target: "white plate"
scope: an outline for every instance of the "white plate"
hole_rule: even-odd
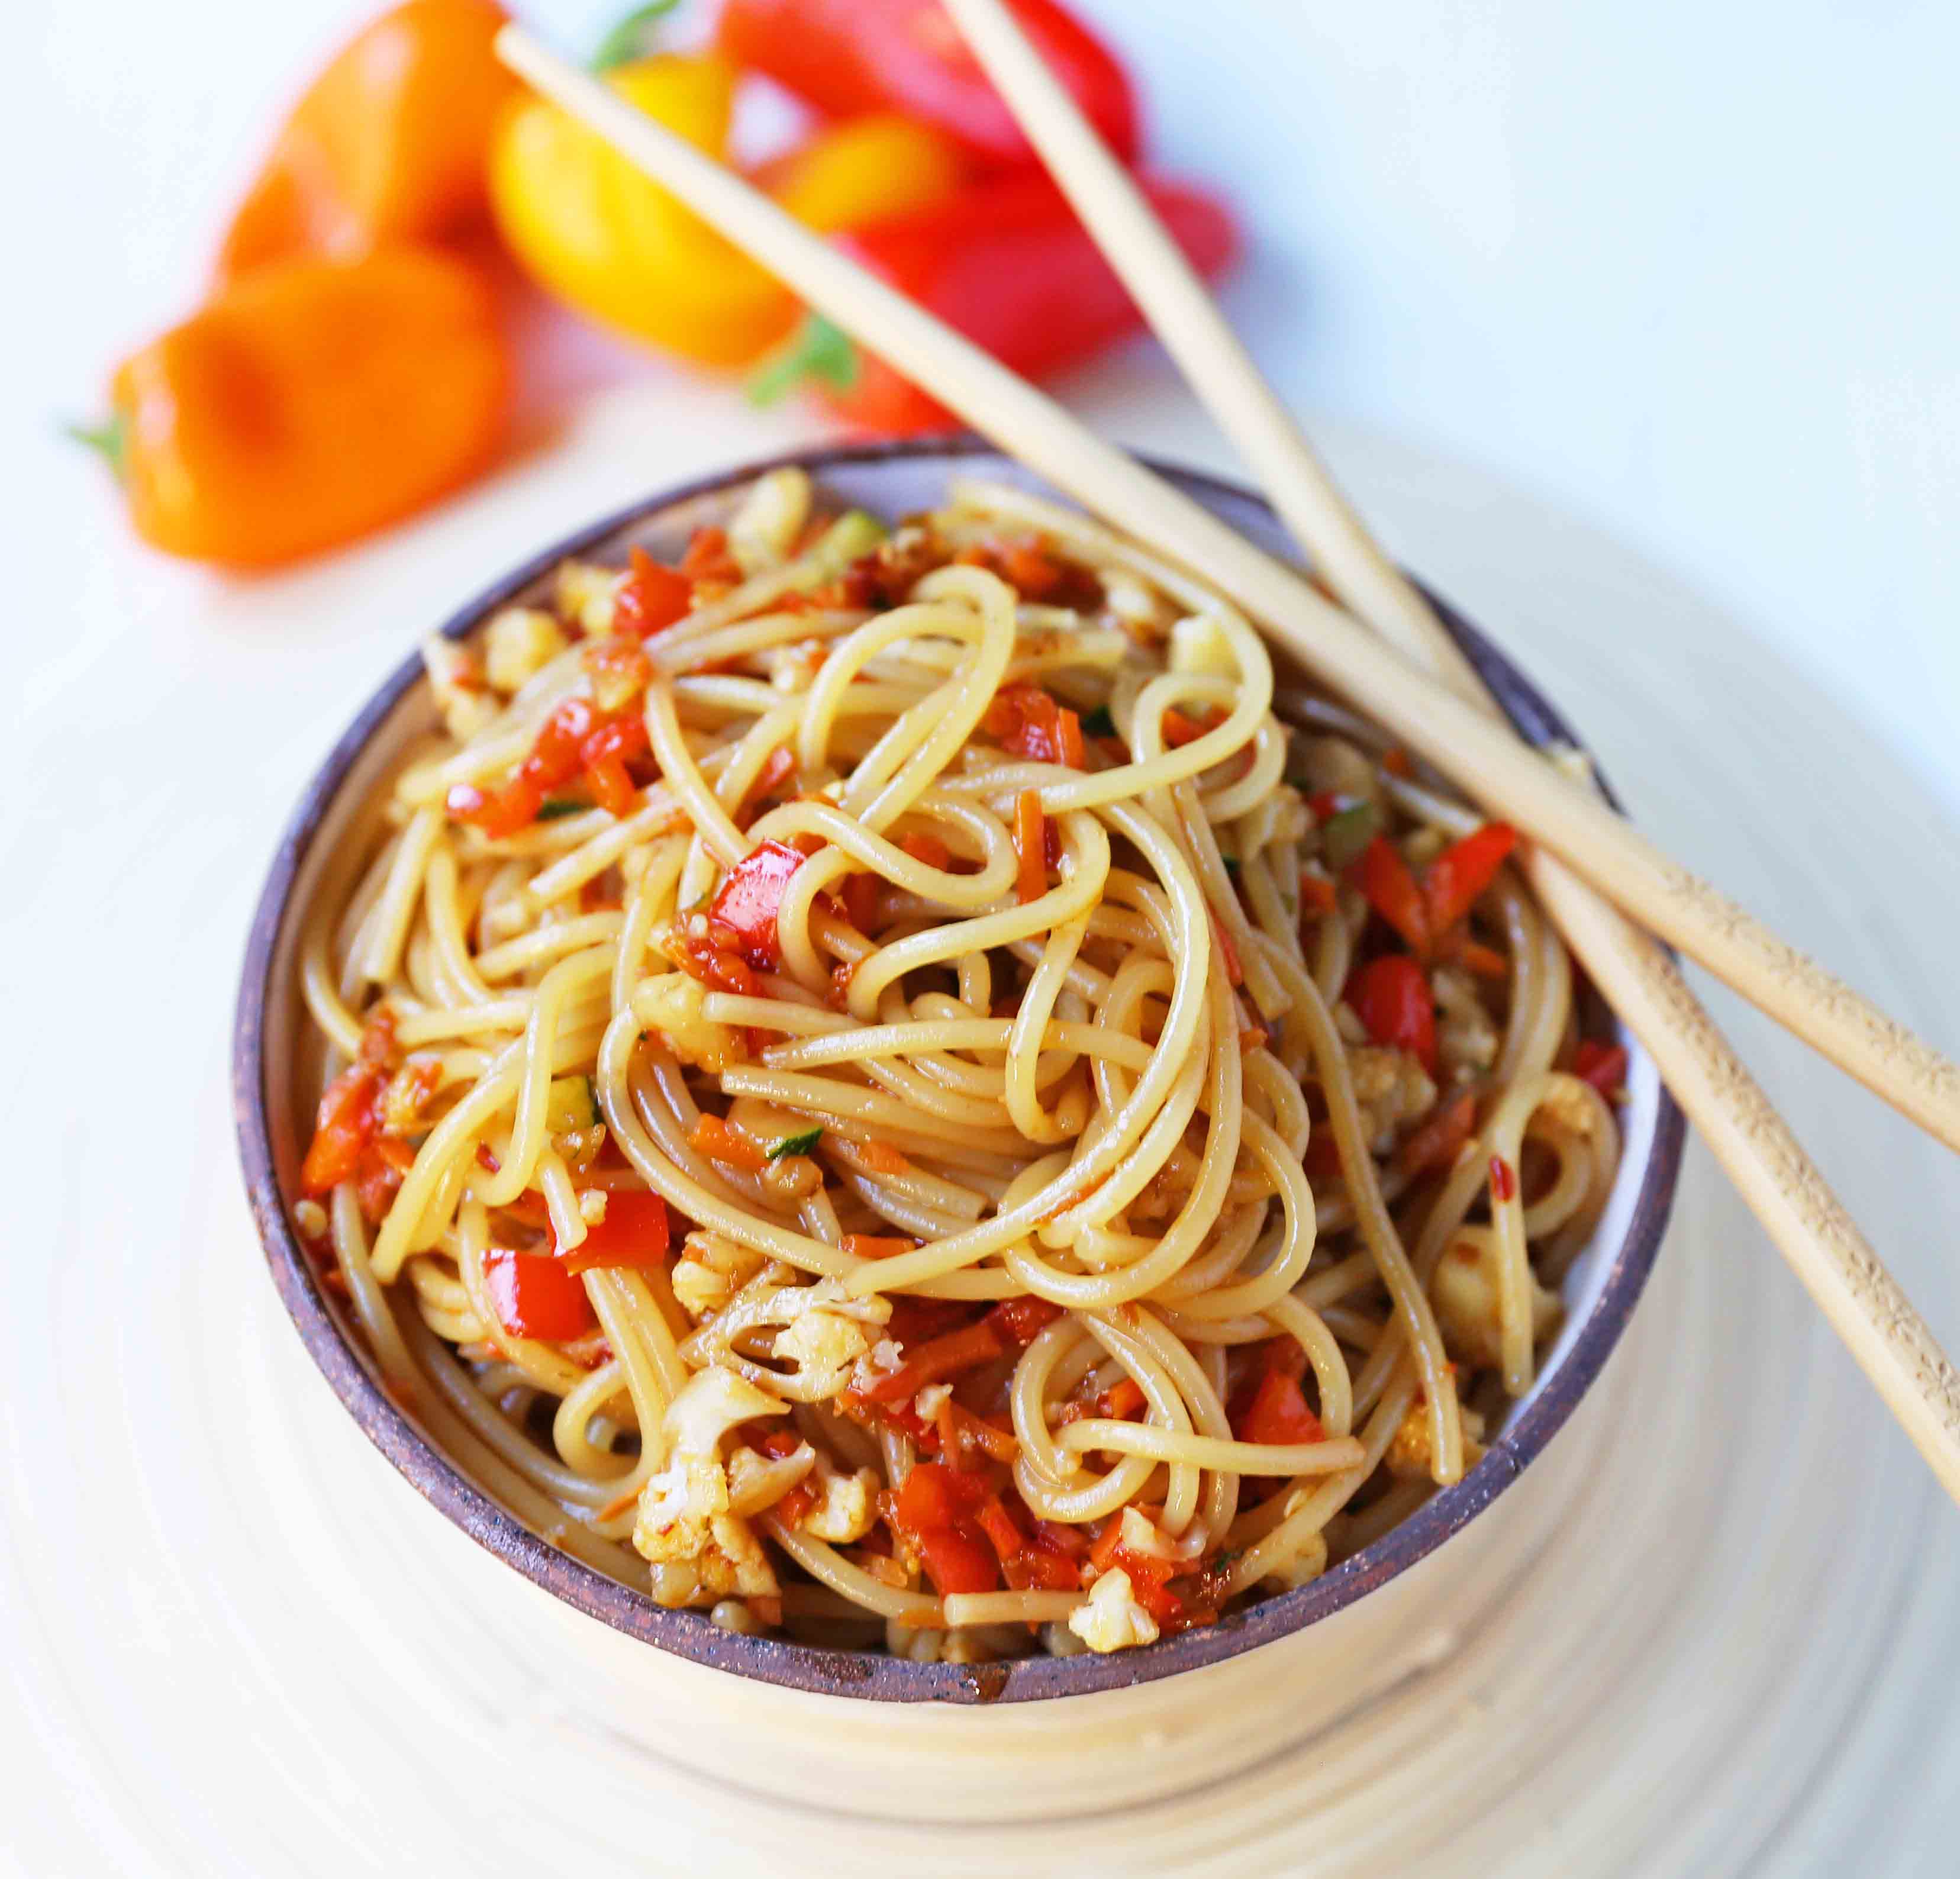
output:
[[[1051,1829],[923,1834],[733,1799],[596,1730],[555,1696],[552,1662],[513,1659],[441,1550],[391,1557],[379,1497],[406,1495],[313,1374],[266,1282],[237,1185],[224,1081],[228,1000],[247,911],[286,804],[329,735],[412,630],[536,542],[648,486],[782,441],[670,387],[614,392],[553,454],[427,525],[294,579],[247,590],[170,589],[166,630],[46,680],[45,704],[15,755],[50,775],[78,723],[100,729],[104,766],[70,785],[67,816],[14,846],[32,978],[16,971],[16,1140],[4,1339],[8,1489],[0,1506],[0,1641],[18,1696],[0,1724],[9,1796],[0,1842],[23,1871],[344,1874],[385,1868],[534,1876],[595,1859],[637,1869],[769,1871],[887,1854],[910,1871],[1584,1874],[1949,1871],[1959,1823],[1960,1527],[1703,1155],[1692,1149],[1673,1231],[1626,1343],[1565,1441],[1586,1444],[1592,1476],[1532,1583],[1360,1721],[1284,1765],[1154,1811]],[[1466,469],[1337,438],[1337,465],[1408,560],[1514,652],[1592,741],[1637,815],[1662,839],[1949,1049],[1958,1041],[1939,976],[1960,927],[1960,848],[1923,788],[1841,712],[1707,604],[1590,530]],[[1884,1110],[1726,1000],[1719,1012],[1949,1346],[1960,1346],[1960,1291],[1945,1229],[1960,1211],[1960,1172]],[[1138,441],[1202,457],[1185,413],[1168,404]],[[686,457],[623,447],[673,432],[678,409],[698,425]]]

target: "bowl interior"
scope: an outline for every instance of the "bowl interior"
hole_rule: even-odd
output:
[[[361,1427],[415,1488],[476,1540],[549,1591],[623,1632],[693,1660],[789,1687],[889,1701],[1032,1699],[1127,1686],[1223,1658],[1325,1618],[1424,1557],[1503,1491],[1561,1427],[1618,1339],[1653,1263],[1672,1197],[1683,1141],[1682,1119],[1631,1037],[1621,1165],[1599,1228],[1565,1277],[1566,1323],[1532,1390],[1512,1409],[1478,1466],[1384,1537],[1309,1584],[1205,1628],[1131,1652],[975,1666],[926,1664],[721,1632],[699,1613],[675,1610],[556,1550],[451,1464],[383,1390],[366,1348],[316,1276],[290,1225],[288,1206],[311,1117],[297,1074],[306,1054],[296,951],[308,908],[342,887],[374,801],[412,743],[436,725],[418,655],[410,655],[366,705],[307,788],[276,854],[250,935],[234,1042],[234,1098],[248,1193],[275,1282],[313,1358]],[[460,638],[498,607],[539,594],[568,555],[622,559],[630,543],[675,559],[695,527],[722,519],[762,465],[749,465],[675,492],[654,496],[552,546],[460,610],[441,630]],[[940,441],[803,453],[783,460],[807,468],[832,497],[892,518],[934,506],[950,476],[974,473],[1039,488],[1038,479],[977,443]],[[1580,741],[1519,671],[1441,602],[1443,616],[1523,735],[1535,744]],[[1153,466],[1261,546],[1287,556],[1284,532],[1262,500],[1237,487],[1169,466]]]

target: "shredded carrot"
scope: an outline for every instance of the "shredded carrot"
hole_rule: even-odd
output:
[[[751,1171],[759,1171],[768,1166],[768,1154],[761,1145],[721,1118],[705,1113],[698,1118],[689,1138],[690,1145],[700,1153],[728,1165]]]
[[[870,1139],[859,1145],[859,1154],[873,1173],[894,1176],[903,1175],[911,1170],[912,1165],[908,1158],[892,1144],[878,1139]]]
[[[850,1256],[865,1260],[876,1260],[897,1256],[915,1250],[917,1243],[909,1238],[857,1234],[845,1234],[840,1249]]]
[[[924,1343],[906,1356],[898,1368],[875,1380],[861,1393],[868,1400],[888,1403],[907,1400],[922,1388],[941,1378],[1002,1356],[1004,1346],[992,1326],[984,1320]]]
[[[1039,793],[1032,788],[1020,791],[1016,800],[1013,836],[1018,860],[1017,892],[1020,902],[1024,905],[1039,900],[1047,890],[1045,839],[1045,820]]]
[[[1161,722],[1164,741],[1167,747],[1176,748],[1188,744],[1226,722],[1228,715],[1222,707],[1213,706],[1200,718],[1195,719],[1174,707],[1166,709]]]
[[[1502,953],[1479,942],[1465,941],[1456,950],[1456,960],[1475,976],[1502,980],[1509,976],[1509,962]]]
[[[1338,903],[1337,887],[1332,881],[1317,873],[1303,870],[1300,877],[1300,905],[1303,915],[1324,916],[1335,912]]]
[[[925,833],[912,833],[903,837],[899,845],[905,853],[926,866],[943,871],[948,868],[951,857],[946,844],[937,836]]]

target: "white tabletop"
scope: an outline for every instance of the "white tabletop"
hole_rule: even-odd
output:
[[[0,399],[20,702],[1,751],[13,1072],[0,1097],[10,1166],[0,1647],[20,1701],[0,1708],[0,1860],[27,1874],[349,1872],[407,1856],[514,1871],[548,1804],[511,1791],[457,1839],[442,1821],[482,1781],[484,1750],[547,1755],[550,1718],[482,1725],[495,1673],[473,1663],[440,1698],[368,1678],[375,1588],[321,1580],[361,1554],[310,1505],[309,1467],[380,1471],[326,1400],[269,1294],[237,1194],[223,1086],[230,999],[248,912],[287,806],[359,699],[428,623],[552,535],[648,489],[790,441],[805,427],[659,368],[581,407],[502,476],[409,529],[282,578],[234,583],[161,562],[129,543],[94,467],[52,441],[53,420],[88,406],[115,349],[193,295],[210,231],[298,62],[340,30],[335,0],[83,8],[27,0],[27,59],[6,68],[18,253],[38,260],[8,299]],[[1244,0],[1245,31],[1220,33],[1217,8],[1103,0],[1146,67],[1168,162],[1219,180],[1246,209],[1258,247],[1234,301],[1268,364],[1302,403],[1334,411],[1333,458],[1397,545],[1549,680],[1659,833],[1952,1050],[1960,1026],[1944,991],[1960,850],[1935,804],[1958,804],[1960,390],[1949,221],[1955,120],[1942,89],[1960,41],[1950,8],[1863,8],[1575,9],[1544,0],[1329,10]],[[1935,1502],[1702,1163],[1640,1361],[1665,1377],[1671,1312],[1761,1311],[1729,1330],[1780,1397],[1723,1436],[1723,1479],[1762,1497],[1761,1524],[1706,1561],[1710,1608],[1656,1632],[1647,1694],[1588,1659],[1629,1756],[1604,1833],[1605,1784],[1580,1777],[1525,1818],[1551,1870],[1615,1872],[1658,1817],[1736,1821],[1732,1859],[1787,1872],[1862,1845],[1875,1872],[1921,1873],[1960,1830],[1959,1647],[1935,1597],[1960,1557],[1960,1518]],[[1944,1244],[1960,1180],[1875,1107],[1726,1005],[1722,1011],[1951,1348],[1960,1346],[1960,1299]],[[1085,377],[1076,395],[1112,432],[1206,459],[1216,450],[1144,352]],[[1725,1675],[1796,1712],[1736,1736],[1691,1781],[1669,1753],[1666,1714],[1707,1735],[1717,1712],[1692,1702],[1703,1648]],[[1658,1572],[1714,1518],[1669,1486],[1640,1530]],[[681,1852],[711,1840],[684,1797],[642,1773],[633,1790]],[[1840,1747],[1824,1763],[1793,1758],[1806,1717]],[[534,8],[572,38],[600,8]],[[1478,1713],[1524,1727],[1499,1679]]]

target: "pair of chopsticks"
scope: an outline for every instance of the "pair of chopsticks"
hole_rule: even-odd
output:
[[[1516,737],[1426,602],[1385,557],[1144,200],[999,0],[945,0],[949,11],[1051,171],[1187,377],[1246,459],[1341,604],[1084,427],[1052,400],[799,224],[747,183],[511,25],[497,41],[504,62],[838,324],[1013,456],[1112,524],[1184,565],[1238,604],[1310,670],[1432,763],[1475,802],[1532,839],[1523,862],[1538,897],[1603,995],[1654,1060],[1672,1094],[1949,1493],[1960,1500],[1960,1375],[1652,935],[1672,942],[1948,1145],[1960,1149],[1960,1068],[1676,863]]]

